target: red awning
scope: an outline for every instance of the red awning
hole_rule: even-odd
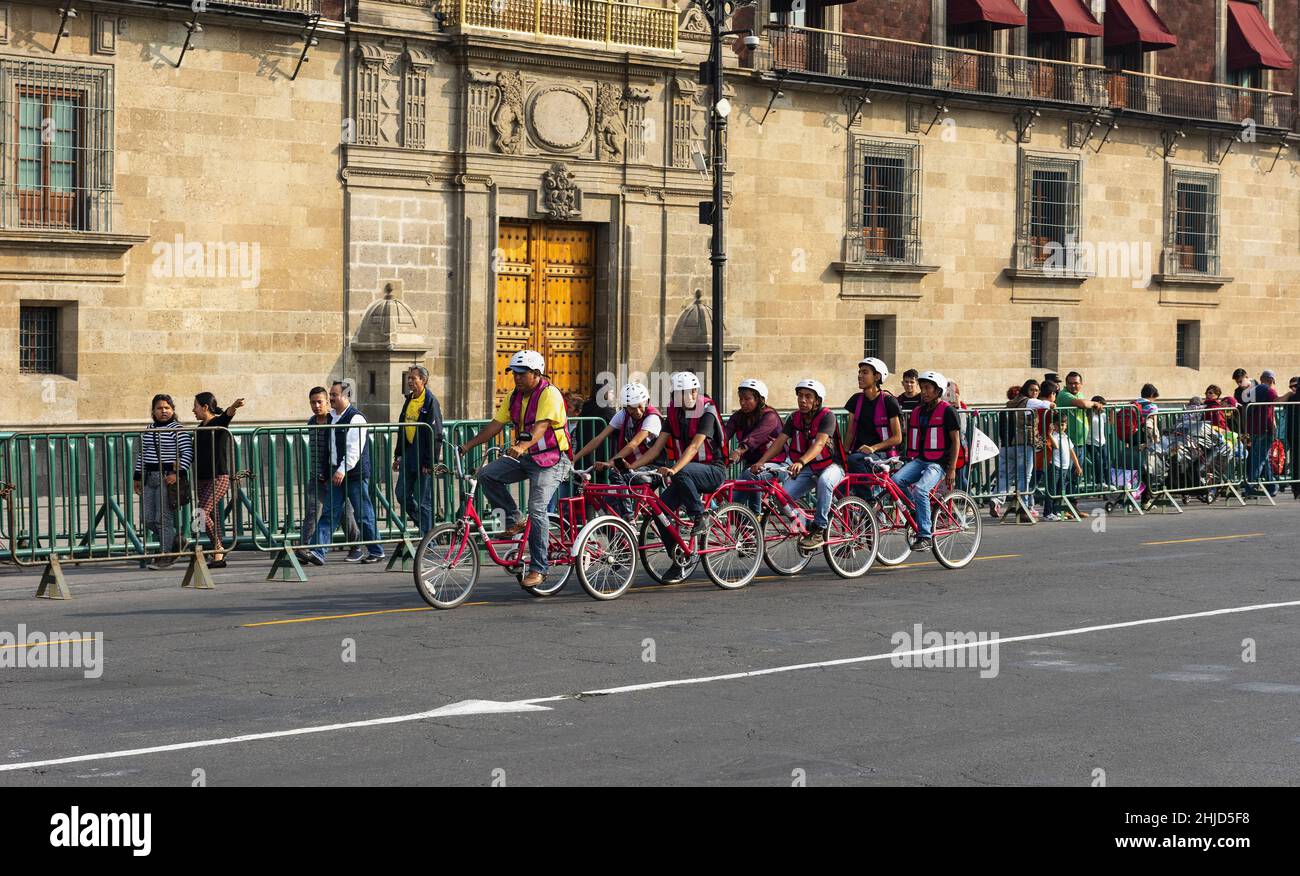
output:
[[[1025,26],[1028,19],[1013,0],[948,0],[948,26],[955,26],[982,23],[990,24],[995,29]]]
[[[1284,70],[1292,68],[1293,63],[1255,4],[1231,0],[1228,4],[1229,13],[1227,52],[1228,67],[1232,70],[1263,68]]]
[[[1029,8],[1030,32],[1035,33],[1064,33],[1072,36],[1085,37],[1101,36],[1104,31],[1102,24],[1098,23],[1082,0],[1031,0]]]
[[[1158,50],[1177,46],[1178,40],[1146,0],[1108,0],[1105,15],[1105,43],[1108,48],[1120,47],[1141,43],[1143,50]]]

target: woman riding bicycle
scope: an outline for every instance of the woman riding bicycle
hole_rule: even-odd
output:
[[[625,473],[629,468],[628,459],[644,453],[650,449],[663,430],[661,413],[649,402],[649,391],[644,385],[634,382],[626,385],[620,395],[620,409],[603,430],[575,454],[575,460],[583,458],[603,445],[611,435],[618,434],[618,448],[608,461],[596,461],[592,467],[598,471],[608,471],[612,483],[625,485],[631,482]],[[621,500],[620,505],[624,519],[631,520],[634,504],[629,500]]]

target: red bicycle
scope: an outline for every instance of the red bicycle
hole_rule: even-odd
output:
[[[764,544],[764,562],[776,575],[791,576],[803,570],[812,559],[813,553],[799,548],[799,543],[815,513],[791,498],[779,482],[771,479],[727,481],[714,493],[714,497],[725,496],[728,501],[733,501],[736,493],[758,493]],[[864,575],[875,561],[878,552],[880,532],[876,517],[868,503],[856,496],[843,496],[832,503],[822,551],[829,567],[841,578],[855,578]],[[769,463],[764,465],[762,475],[770,477],[789,474],[789,464]]]
[[[463,510],[457,521],[436,526],[422,538],[415,555],[414,576],[417,591],[427,603],[438,609],[455,608],[467,599],[479,579],[482,549],[493,563],[511,572],[521,584],[529,564],[528,539],[532,524],[530,519],[521,533],[507,538],[487,531],[475,505],[478,480],[464,472],[461,457],[455,454],[455,474],[465,485]],[[552,572],[540,586],[523,588],[536,598],[553,595],[562,589],[576,565],[581,585],[596,599],[606,599],[609,585],[594,567],[599,566],[607,577],[621,568],[625,590],[635,571],[635,545],[631,530],[621,519],[615,517],[627,532],[621,560],[613,559],[614,544],[602,553],[599,539],[586,538],[587,552],[579,558],[576,543],[609,516],[588,520],[588,509],[600,506],[584,493],[590,478],[590,470],[574,472],[579,485],[578,495],[560,501],[560,513],[549,515],[548,558]],[[485,455],[485,463],[502,452],[501,448],[491,448]],[[435,474],[447,474],[446,465],[435,466]]]
[[[637,549],[648,574],[658,583],[670,583],[687,578],[701,564],[713,584],[723,589],[733,590],[746,586],[756,575],[764,554],[760,522],[750,509],[730,502],[712,509],[714,494],[701,496],[706,509],[698,532],[693,532],[690,523],[681,519],[662,502],[652,485],[666,486],[671,480],[650,469],[633,470],[627,484],[591,485],[587,488],[611,508],[615,502],[632,502],[631,520],[641,519]],[[613,529],[615,525],[611,520],[600,527],[606,531]],[[582,550],[581,537],[575,545],[575,552]],[[619,517],[619,523],[628,524]]]
[[[846,494],[855,486],[866,486],[882,491],[876,505],[880,533],[878,559],[884,566],[898,566],[912,554],[912,543],[918,530],[914,515],[915,506],[904,490],[892,478],[891,473],[906,463],[900,459],[885,461],[867,459],[867,466],[875,470],[865,474],[848,474],[835,489]],[[942,482],[929,492],[932,523],[932,552],[939,563],[950,569],[962,568],[975,558],[982,536],[982,523],[976,502],[965,491],[944,491]]]

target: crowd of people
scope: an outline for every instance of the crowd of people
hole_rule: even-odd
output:
[[[737,408],[727,416],[690,371],[672,374],[670,404],[660,412],[643,383],[628,383],[611,406],[563,392],[547,379],[542,354],[522,349],[507,366],[515,384],[485,427],[455,450],[463,455],[514,427],[512,444],[476,474],[487,501],[504,515],[506,537],[521,533],[531,518],[528,570],[520,581],[525,588],[541,585],[548,570],[548,515],[566,489],[575,464],[613,441],[613,452],[591,465],[617,483],[628,483],[632,470],[651,468],[663,477],[662,503],[686,516],[686,527],[694,531],[707,512],[702,497],[721,486],[734,455],[741,463],[741,478],[768,478],[778,462],[783,489],[795,500],[815,491],[812,522],[798,544],[811,552],[822,545],[836,485],[848,474],[863,475],[895,460],[894,480],[912,497],[918,529],[912,548],[926,550],[931,539],[929,493],[938,484],[964,489],[970,474],[970,411],[955,382],[934,371],[905,370],[898,395],[885,388],[891,372],[882,360],[870,356],[858,362],[858,390],[842,405],[849,418],[843,435],[823,383],[810,377],[794,384],[795,410],[783,418],[770,403],[764,381],[748,377],[737,384]],[[1007,389],[1006,409],[1031,412],[998,420],[996,490],[989,513],[1001,517],[1009,497],[1017,497],[1020,515],[1062,520],[1061,499],[1079,479],[1118,481],[1104,423],[1107,399],[1084,393],[1082,374],[1072,370],[1062,379],[1055,372]],[[336,528],[344,527],[350,562],[373,563],[385,559],[368,490],[372,473],[363,414],[353,405],[351,384],[341,381],[309,391],[310,425],[340,427],[313,431],[299,560],[322,566]],[[226,430],[199,430],[197,440],[181,428],[171,396],[157,395],[136,462],[135,489],[142,497],[145,525],[173,553],[179,549],[174,510],[189,501],[188,471],[196,473],[197,517],[211,539],[215,567],[224,566],[221,526],[214,509],[231,486]],[[433,473],[443,438],[441,407],[429,388],[426,368],[410,367],[392,461],[403,512],[425,532],[433,527]],[[1237,409],[1248,404],[1300,400],[1300,378],[1292,378],[1287,394],[1278,394],[1275,372],[1264,370],[1257,381],[1237,368],[1231,395],[1212,385],[1185,407],[1215,428],[1243,433],[1250,447],[1247,484],[1274,495],[1265,436],[1276,432],[1275,410],[1262,406],[1241,417]],[[243,398],[223,410],[212,393],[196,395],[192,413],[201,427],[228,427]],[[567,420],[576,416],[600,416],[607,424],[582,446],[574,448]],[[1156,412],[1160,393],[1147,383],[1133,404],[1140,422]],[[529,481],[527,515],[519,509],[509,486]],[[853,479],[853,492],[870,501],[876,498],[864,479]],[[163,556],[149,568],[165,568],[175,560]],[[1300,431],[1300,417],[1289,417],[1287,430]],[[1287,434],[1287,447],[1300,447],[1300,436]],[[1135,483],[1110,483],[1117,489],[1139,489]],[[685,569],[675,569],[666,580],[685,577]],[[1033,506],[1041,493],[1041,515]]]

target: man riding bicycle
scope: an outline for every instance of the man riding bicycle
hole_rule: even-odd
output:
[[[596,461],[592,467],[598,471],[608,470],[611,483],[628,484],[628,460],[648,451],[663,430],[661,413],[650,403],[649,391],[642,383],[632,382],[623,387],[620,397],[620,409],[600,432],[574,455],[575,460],[583,458],[603,445],[611,435],[618,434],[617,448],[608,461]],[[622,517],[631,519],[634,503],[629,499],[621,501]]]
[[[789,444],[789,473],[782,486],[791,498],[797,500],[809,492],[815,484],[817,500],[812,528],[798,543],[801,550],[812,551],[823,545],[835,488],[845,474],[841,464],[844,460],[835,412],[824,405],[825,388],[818,380],[806,379],[796,383],[797,409],[788,418],[782,431],[749,471],[757,476],[768,461],[782,453]]]
[[[514,378],[515,388],[502,402],[490,423],[457,450],[463,454],[493,439],[510,423],[516,428],[515,443],[505,451],[506,455],[483,467],[477,474],[483,493],[493,507],[504,510],[507,526],[503,535],[510,538],[520,533],[531,518],[532,526],[529,536],[529,571],[520,584],[525,588],[541,586],[549,566],[548,549],[549,532],[548,509],[551,497],[572,469],[565,401],[560,390],[544,377],[544,359],[539,352],[524,349],[513,356],[508,367]],[[528,518],[522,517],[508,487],[525,479],[529,481]]]
[[[916,510],[917,538],[911,546],[916,552],[932,548],[932,532],[930,492],[943,479],[950,491],[955,486],[957,457],[960,446],[960,424],[956,411],[941,398],[949,383],[944,376],[936,371],[924,371],[917,376],[921,401],[912,411],[909,419],[907,444],[909,461],[892,479],[903,491],[909,491]]]
[[[725,431],[716,406],[712,400],[701,393],[699,379],[692,372],[677,372],[671,376],[672,402],[667,410],[664,429],[650,447],[629,465],[634,469],[652,463],[667,449],[672,464],[658,467],[658,475],[672,480],[659,496],[664,505],[674,511],[683,506],[693,533],[701,532],[700,523],[705,511],[700,495],[717,490],[725,478],[727,461]],[[685,573],[679,566],[667,581],[684,579]],[[669,536],[661,532],[666,542]]]
[[[844,406],[850,414],[847,432],[852,450],[847,457],[847,469],[850,474],[866,474],[868,470],[867,460],[891,459],[898,457],[898,447],[903,444],[902,412],[896,399],[882,387],[890,372],[882,360],[869,356],[860,361],[858,367],[858,385],[861,391],[852,396]],[[864,484],[853,487],[854,494],[870,501],[872,490]]]

